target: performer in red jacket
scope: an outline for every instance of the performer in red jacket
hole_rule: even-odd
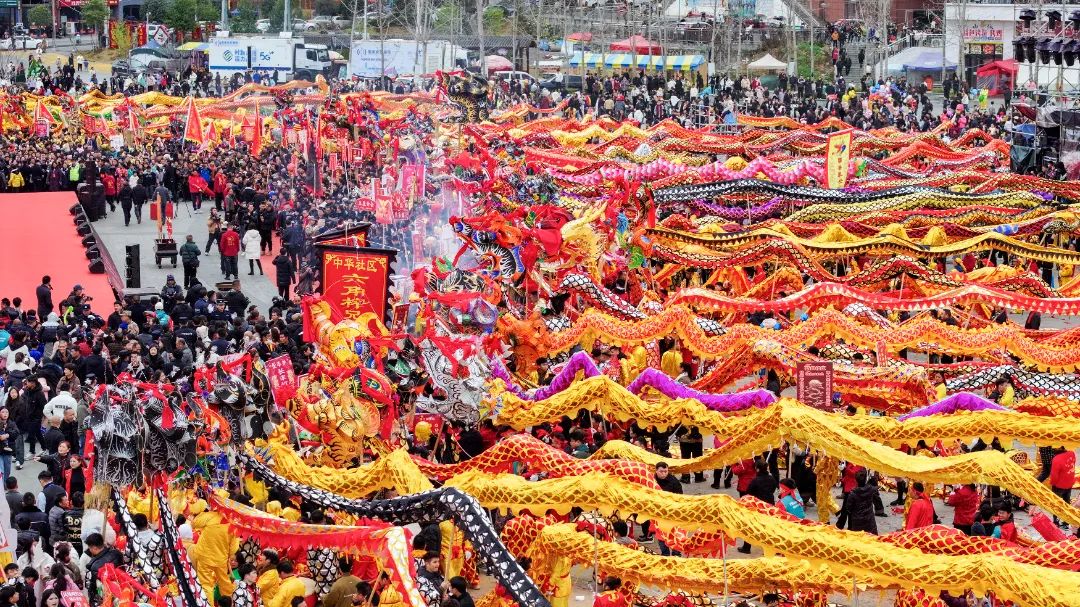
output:
[[[912,486],[911,494],[912,502],[907,514],[905,525],[905,530],[916,529],[934,524],[936,516],[933,504],[930,497],[925,491],[922,483],[916,481]]]
[[[975,484],[968,484],[960,487],[948,497],[946,503],[954,508],[953,526],[966,534],[971,535],[976,514],[979,508],[981,498]]]
[[[1068,504],[1071,503],[1071,493],[1076,480],[1075,466],[1076,460],[1075,452],[1059,446],[1052,461],[1050,479],[1052,490]],[[1063,525],[1055,516],[1054,520],[1056,524]]]

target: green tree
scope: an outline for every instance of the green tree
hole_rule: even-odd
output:
[[[94,40],[96,46],[98,38],[97,34],[107,18],[109,17],[110,11],[106,4],[105,0],[88,0],[81,6],[81,14],[84,21],[93,27],[95,34]]]
[[[48,4],[38,4],[30,7],[27,16],[30,23],[36,26],[47,26],[52,24],[52,16],[50,8]]]
[[[173,0],[145,0],[142,8],[144,16],[149,14],[149,21],[161,23],[166,21],[167,15],[171,12],[173,5]]]
[[[197,0],[174,0],[171,8],[165,16],[164,21],[169,27],[177,31],[185,33],[190,32],[196,28]]]
[[[131,49],[133,44],[131,33],[125,23],[120,23],[113,30],[113,41],[121,55],[126,57]]]
[[[270,8],[270,12],[268,15],[264,13],[263,18],[269,18],[271,21],[271,27],[270,32],[291,31],[291,24],[283,24],[284,14],[285,0],[274,0]],[[291,14],[293,19],[299,18],[301,14],[301,6],[299,0],[291,0]]]
[[[486,35],[499,35],[503,34],[511,27],[508,19],[506,10],[501,7],[489,7],[484,10],[483,17],[484,29]]]
[[[221,2],[217,0],[197,0],[196,11],[197,20],[213,23],[218,23],[220,19]]]
[[[240,33],[252,33],[256,32],[256,23],[258,19],[258,5],[252,0],[241,0],[237,6],[237,14],[230,18],[230,29],[235,32]]]

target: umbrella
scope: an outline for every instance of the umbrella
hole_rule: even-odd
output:
[[[485,59],[485,64],[489,72],[490,71],[510,71],[514,70],[513,63],[505,57],[498,55],[488,55]]]
[[[576,32],[567,36],[567,40],[572,41],[578,41],[589,42],[592,40],[593,36],[590,32]]]
[[[635,35],[623,40],[612,42],[609,48],[613,51],[632,52],[642,55],[659,55],[663,54],[662,50],[660,45],[645,38],[639,35]]]

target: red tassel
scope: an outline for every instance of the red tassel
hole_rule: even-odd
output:
[[[385,440],[390,441],[395,421],[397,418],[397,408],[394,402],[392,400],[384,409],[380,431],[381,437]]]
[[[163,407],[161,423],[164,430],[169,430],[174,428],[175,422],[174,414],[170,406],[167,405]]]
[[[316,340],[315,328],[311,318],[311,305],[317,301],[309,297],[305,297],[302,301],[302,319],[303,323],[302,330],[302,338],[304,342],[311,343]]]

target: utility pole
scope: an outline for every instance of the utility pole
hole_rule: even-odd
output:
[[[221,10],[220,25],[219,29],[226,31],[230,30],[229,29],[229,12],[228,8],[229,4],[229,0],[221,0]]]
[[[354,44],[356,27],[357,7],[357,0],[353,0],[351,13],[350,28],[349,51],[349,58],[351,64],[354,60]],[[365,4],[366,7],[366,0],[364,0]]]
[[[709,61],[713,63],[714,67],[714,73],[719,71],[715,69],[716,57],[716,37],[718,18],[718,0],[714,0],[713,5],[712,20],[712,26],[710,32],[710,52]]]
[[[541,38],[542,27],[541,24],[541,15],[543,15],[544,4],[544,0],[538,0],[535,24],[535,40],[538,45]],[[527,61],[527,71],[530,71],[528,63],[528,58]],[[526,50],[527,58],[528,56],[528,51]]]
[[[284,8],[283,23],[282,28],[283,32],[287,32],[292,33],[291,12],[291,0],[284,0]]]
[[[480,56],[480,72],[482,76],[487,77],[487,73],[484,33],[483,15],[484,13],[484,0],[477,0],[477,27],[478,41]]]
[[[377,9],[377,17],[379,20],[380,39],[379,43],[380,51],[380,81],[379,79],[380,91],[385,82],[385,39],[383,9],[382,0],[378,0]]]

